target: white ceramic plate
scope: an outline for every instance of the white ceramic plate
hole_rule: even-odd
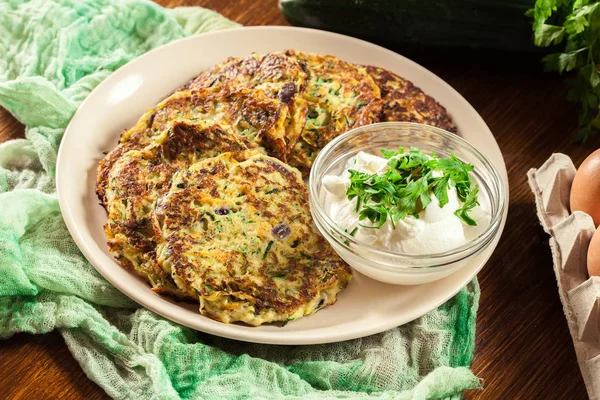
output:
[[[249,27],[194,36],[174,42],[154,50],[128,63],[102,82],[85,100],[71,121],[62,141],[57,163],[57,190],[61,209],[69,230],[84,255],[106,279],[139,304],[171,320],[204,332],[245,341],[276,344],[314,344],[340,341],[375,334],[416,319],[449,299],[472,279],[488,260],[500,237],[502,227],[490,248],[459,271],[439,281],[419,286],[394,286],[378,282],[357,274],[347,289],[341,293],[336,304],[308,317],[301,318],[282,327],[272,326],[251,327],[220,323],[200,315],[196,306],[183,304],[154,294],[147,284],[119,266],[108,252],[103,227],[107,215],[99,204],[94,191],[97,165],[103,154],[116,146],[120,132],[134,124],[141,114],[203,70],[232,56],[245,56],[253,52],[261,53],[290,49],[333,55],[350,62],[384,67],[412,81],[446,107],[454,119],[462,135],[490,159],[501,174],[507,187],[506,167],[495,139],[483,120],[465,99],[441,79],[417,64],[393,52],[367,42],[336,34],[315,30],[285,27]]]

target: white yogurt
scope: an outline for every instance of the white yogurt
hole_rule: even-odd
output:
[[[350,160],[341,175],[328,175],[323,178],[323,184],[326,190],[325,208],[329,216],[342,228],[352,231],[355,227],[359,227],[354,236],[358,241],[393,252],[409,254],[430,254],[448,251],[461,246],[481,234],[490,223],[490,215],[479,206],[470,211],[471,217],[477,222],[477,226],[470,226],[463,223],[454,213],[462,206],[454,187],[450,185],[448,192],[448,203],[443,207],[439,207],[439,202],[435,196],[431,195],[431,203],[419,213],[419,218],[408,216],[395,222],[395,230],[388,219],[382,227],[373,229],[361,227],[358,224],[367,225],[371,223],[367,220],[359,221],[359,214],[355,211],[357,198],[349,201],[345,191],[350,182],[350,175],[347,169],[351,169],[370,174],[384,174],[389,168],[387,159],[363,152],[359,152],[356,156]]]

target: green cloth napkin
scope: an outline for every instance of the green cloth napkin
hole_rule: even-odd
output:
[[[104,280],[80,253],[66,229],[56,200],[54,180],[56,156],[63,131],[80,103],[100,81],[128,61],[153,48],[185,36],[238,25],[209,10],[198,8],[165,9],[143,0],[1,0],[0,13],[0,103],[26,126],[26,138],[0,144],[0,337],[7,338],[18,332],[41,334],[57,329],[88,376],[116,399],[299,399],[362,398],[427,399],[460,398],[464,390],[481,386],[468,367],[472,361],[476,312],[480,292],[475,280],[450,301],[416,321],[375,336],[334,344],[306,346],[273,346],[244,343],[203,334],[168,321],[137,305]]]

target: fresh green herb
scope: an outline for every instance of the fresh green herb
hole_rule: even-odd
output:
[[[467,224],[474,226],[476,225],[476,221],[471,218],[467,213],[479,204],[477,196],[479,189],[477,184],[468,194],[461,208],[456,210],[455,214],[463,221]]]
[[[317,107],[309,111],[307,115],[307,119],[306,123],[307,127],[312,128],[316,128],[327,125],[329,122],[330,117],[328,111],[321,107]]]
[[[389,159],[399,154],[403,154],[404,153],[404,149],[401,145],[398,152],[393,151],[385,149],[382,149],[381,151],[384,157],[384,158]]]
[[[537,46],[544,47],[565,43],[564,52],[547,55],[544,59],[546,71],[556,71],[560,73],[572,71],[577,71],[576,77],[570,80],[572,87],[568,95],[568,99],[582,104],[579,119],[580,128],[574,140],[584,142],[590,137],[596,135],[600,125],[600,1],[582,0],[536,0],[534,8],[528,11],[528,15],[533,18],[534,41]]]
[[[273,245],[274,241],[269,241],[269,243],[268,243],[265,251],[263,255],[263,258],[264,260],[271,249],[272,245]]]
[[[464,205],[454,213],[467,225],[476,225],[475,221],[469,216],[469,212],[479,204],[477,199],[478,185],[472,183],[470,173],[473,169],[472,165],[464,163],[454,156],[447,158],[439,158],[434,154],[428,156],[418,148],[411,148],[407,153],[401,148],[397,151],[381,150],[390,168],[383,174],[368,174],[350,168],[350,183],[345,191],[349,200],[356,198],[355,210],[359,215],[359,221],[369,220],[371,225],[359,225],[366,228],[380,228],[389,220],[393,228],[398,220],[411,216],[418,218],[421,211],[430,204],[432,193],[443,208],[448,202],[448,191],[451,185],[455,187],[457,194]],[[352,237],[356,232],[356,227],[351,233]]]
[[[445,175],[440,178],[434,178],[431,185],[432,193],[435,195],[439,202],[439,207],[443,207],[449,202],[447,191],[448,191],[449,179],[450,179],[449,175]]]
[[[273,278],[283,278],[289,274],[289,271],[280,271],[278,272],[274,272],[272,275]]]
[[[358,226],[351,231],[349,233],[347,229],[344,229],[344,232],[349,234],[350,236],[354,237],[356,233],[358,230]],[[347,246],[350,246],[350,244],[348,240],[344,240],[344,244]],[[333,234],[333,231],[332,232]]]
[[[354,120],[353,120],[346,115],[344,115],[345,120],[347,125],[350,126],[352,126],[354,124]]]

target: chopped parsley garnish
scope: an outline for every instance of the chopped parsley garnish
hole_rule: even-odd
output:
[[[448,191],[451,186],[455,187],[458,197],[463,205],[454,214],[467,225],[476,225],[476,221],[468,213],[479,204],[477,197],[479,186],[472,183],[470,173],[474,167],[461,161],[452,155],[448,158],[439,158],[434,154],[428,156],[418,148],[412,148],[406,153],[401,146],[398,151],[382,150],[382,154],[388,161],[389,169],[383,174],[370,174],[350,169],[350,183],[345,191],[349,200],[357,199],[355,210],[359,215],[360,222],[367,219],[374,225],[360,225],[369,228],[381,228],[389,218],[393,229],[398,220],[411,216],[419,219],[419,213],[430,204],[432,195],[436,197],[441,208],[448,204]]]
[[[350,236],[354,237],[358,229],[358,227],[354,227],[354,229],[350,232],[349,233],[347,229],[344,229],[344,232],[349,234]],[[350,245],[349,241],[347,240],[345,240],[344,243],[345,244],[348,246]]]
[[[271,249],[272,245],[273,245],[274,241],[270,240],[272,241],[269,241],[263,255],[263,259],[264,259],[268,256],[267,255]]]

